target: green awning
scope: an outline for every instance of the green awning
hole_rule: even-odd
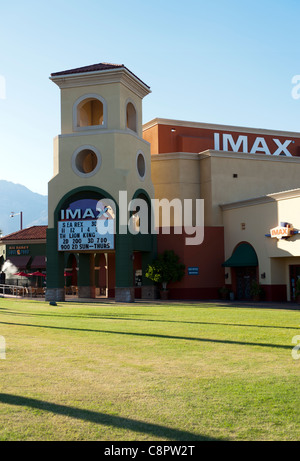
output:
[[[253,267],[258,266],[258,261],[256,253],[253,247],[246,243],[244,243],[239,245],[233,253],[231,257],[222,264],[223,267]]]

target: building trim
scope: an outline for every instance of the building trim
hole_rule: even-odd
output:
[[[101,134],[124,134],[133,136],[139,140],[140,141],[149,146],[150,146],[150,143],[144,139],[140,137],[139,137],[137,133],[129,129],[122,130],[118,129],[110,130],[100,128],[91,130],[89,129],[85,130],[81,130],[77,132],[71,133],[61,134],[55,137],[54,139],[66,138],[70,137],[87,136],[91,136]]]
[[[289,162],[300,164],[300,157],[292,156],[291,157],[287,156],[281,156],[267,155],[263,153],[247,153],[239,152],[225,151],[205,150],[207,151],[200,152],[199,155],[200,160],[208,157],[225,158],[238,159],[247,160],[279,162]]]
[[[23,245],[40,244],[46,244],[46,239],[34,239],[30,240],[30,239],[25,240],[21,239],[18,240],[14,239],[10,240],[4,240],[6,241],[0,240],[0,245],[6,245],[4,246],[13,245]]]
[[[224,204],[219,205],[223,211],[239,208],[258,205],[275,202],[300,197],[300,188],[296,189],[284,191],[250,199]]]
[[[121,83],[138,96],[142,98],[151,92],[150,88],[125,68],[120,68],[112,70],[111,69],[99,71],[77,73],[75,74],[68,74],[56,76],[51,76],[50,79],[62,89],[86,86],[92,86],[102,84]]]
[[[300,132],[295,132],[275,130],[267,129],[246,127],[240,126],[235,126],[216,124],[197,122],[193,122],[176,120],[160,118],[156,118],[148,122],[143,125],[143,132],[150,128],[157,125],[164,125],[173,126],[195,128],[206,129],[221,131],[226,131],[242,133],[258,134],[271,135],[290,137],[296,137],[300,138]]]
[[[172,152],[174,153],[169,153],[155,154],[151,155],[151,161],[155,161],[174,160],[199,160],[199,153],[192,153],[176,152]]]

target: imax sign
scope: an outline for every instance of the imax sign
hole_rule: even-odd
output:
[[[286,140],[282,142],[278,139],[272,138],[272,149],[270,145],[269,147],[264,137],[257,137],[251,146],[249,146],[248,137],[247,135],[239,135],[235,141],[231,134],[225,134],[221,135],[218,133],[214,133],[214,149],[217,150],[240,152],[253,154],[260,153],[277,156],[282,155],[288,156],[292,156],[288,149],[289,145],[294,141],[290,140]],[[221,147],[220,138],[222,135],[222,149]]]

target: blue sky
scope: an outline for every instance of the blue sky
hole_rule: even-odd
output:
[[[88,0],[16,1],[12,0],[0,6],[0,178],[23,184],[35,192],[47,195],[47,183],[52,175],[53,138],[60,132],[59,89],[49,79],[50,73],[76,67],[103,62],[122,63],[150,86],[152,91],[144,100],[142,121],[146,122],[156,117],[291,131],[300,131],[300,101],[292,98],[292,77],[300,74],[300,49],[299,28],[300,6],[298,0],[273,1],[197,0],[155,0],[148,2],[133,0]],[[5,98],[3,98],[3,81],[5,81]]]

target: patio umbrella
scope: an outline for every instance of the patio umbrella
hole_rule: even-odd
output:
[[[38,272],[35,272],[27,275],[33,276],[37,276],[46,277],[46,274],[44,274],[40,272],[36,271]]]
[[[27,277],[29,274],[30,276],[30,274],[25,273],[21,271],[22,272],[18,272],[13,275],[18,276]]]

